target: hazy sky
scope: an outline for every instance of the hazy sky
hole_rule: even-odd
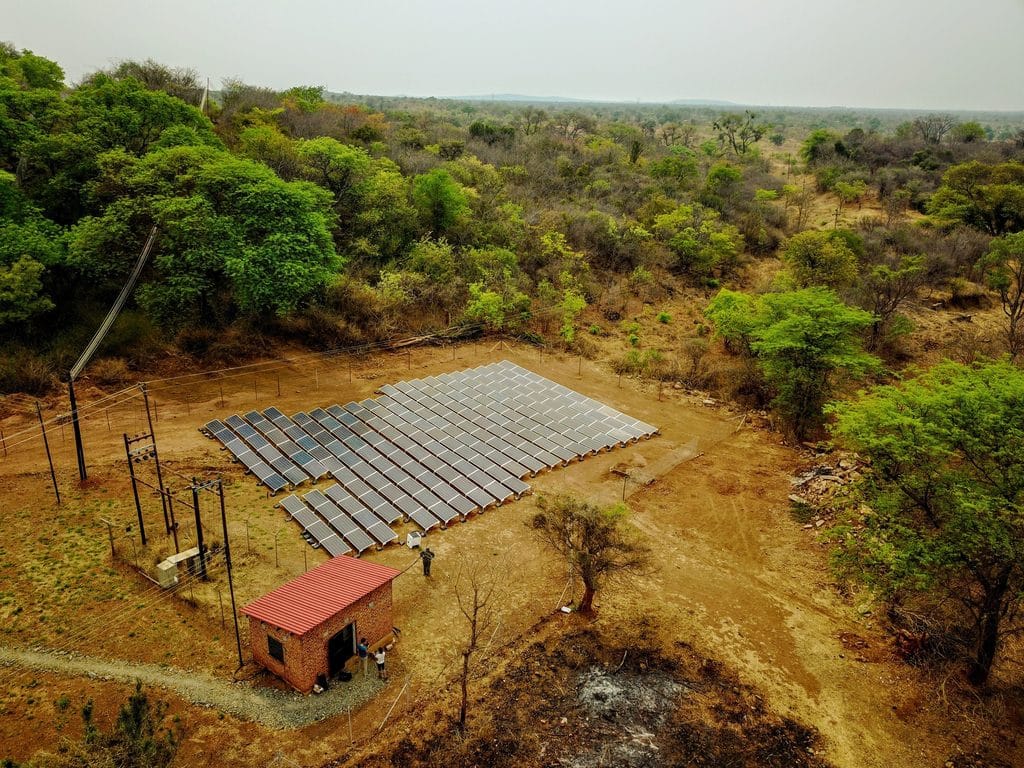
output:
[[[1024,0],[618,0],[359,0],[249,0],[240,3],[221,0],[0,0],[0,38],[59,61],[71,80],[123,58],[152,58],[171,65],[193,67],[215,85],[227,76],[277,88],[312,83],[336,91],[390,95],[441,96],[511,93],[623,100],[722,99],[746,104],[1024,110]]]

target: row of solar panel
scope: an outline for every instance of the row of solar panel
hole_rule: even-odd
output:
[[[295,478],[295,484],[308,478],[318,479],[326,470],[377,514],[400,510],[393,519],[405,514],[424,529],[447,523],[460,516],[505,501],[528,491],[529,486],[507,471],[491,465],[465,445],[459,446],[449,438],[450,451],[438,442],[421,441],[435,452],[431,453],[418,443],[400,433],[393,434],[393,444],[344,409],[331,406],[340,421],[324,410],[317,409],[309,414],[296,414],[294,421],[273,407],[262,414],[256,411],[245,414],[247,422],[236,416],[225,420],[247,439],[239,439],[224,422],[214,421],[206,425],[206,431],[223,442],[234,455],[263,480],[259,465],[262,457],[281,465],[281,457],[274,455],[264,436],[271,438],[286,448],[289,456],[301,459],[307,474]],[[276,483],[267,483],[274,491],[285,485],[280,475]],[[347,407],[355,410],[356,403]]]
[[[338,529],[325,522],[330,517],[297,519],[308,538],[332,552],[345,543],[362,552],[358,542],[351,542],[350,522],[358,523],[365,533],[358,541],[379,540],[386,534],[367,530],[372,523],[391,524],[404,515],[426,530],[529,491],[523,478],[579,457],[654,434],[657,430],[511,363],[498,364],[384,387],[380,398],[296,414],[291,420],[275,407],[208,423],[205,429],[274,492],[331,474],[341,484],[328,489],[335,507],[349,516]],[[305,496],[315,511],[326,497],[317,490]]]
[[[293,494],[284,498],[277,506],[285,510],[303,529],[303,536],[314,548],[323,547],[332,557],[353,552],[359,554],[374,546],[383,546],[397,539],[397,535],[386,522],[364,507],[352,508],[351,497],[338,485],[332,485],[323,492],[314,489],[301,498]]]

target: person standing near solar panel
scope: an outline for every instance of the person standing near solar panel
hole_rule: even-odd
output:
[[[435,555],[429,547],[426,547],[420,554],[423,566],[423,575],[430,578],[431,572],[431,563],[435,556]]]

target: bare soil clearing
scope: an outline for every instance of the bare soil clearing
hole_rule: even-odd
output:
[[[386,382],[509,359],[662,428],[662,436],[542,475],[533,481],[535,493],[574,493],[605,504],[627,496],[636,524],[654,551],[655,568],[640,580],[599,593],[599,629],[627,646],[639,623],[650,618],[661,649],[691,642],[701,655],[719,660],[764,694],[767,706],[820,730],[826,759],[839,767],[940,765],[958,739],[972,739],[970,724],[946,724],[919,674],[890,658],[884,637],[831,591],[821,550],[788,514],[786,497],[798,456],[727,408],[703,406],[703,396],[615,377],[603,364],[493,343],[417,350],[357,360],[350,375],[347,361],[310,360],[231,378],[198,377],[187,386],[152,385],[158,416],[155,426],[168,483],[182,488],[191,476],[222,472],[230,483],[227,505],[240,606],[324,558],[308,548],[273,501],[196,427],[212,418],[275,404],[287,412],[366,397]],[[228,597],[222,568],[210,583],[193,582],[168,596],[121,564],[111,565],[105,518],[115,523],[116,545],[123,558],[151,564],[170,551],[156,498],[144,498],[151,545],[135,552],[124,530],[135,521],[119,431],[139,430],[143,422],[137,398],[120,407],[108,429],[101,409],[86,422],[86,445],[92,480],[86,489],[76,489],[70,439],[57,443],[58,477],[66,503],[54,511],[42,451],[25,444],[0,463],[0,492],[4,497],[0,644],[21,649],[39,646],[105,658],[127,676],[133,664],[170,665],[228,685],[237,665],[230,619],[222,627],[219,607]],[[463,627],[454,598],[454,575],[467,557],[493,557],[510,574],[501,597],[503,619],[490,643],[512,658],[529,646],[538,621],[569,599],[564,566],[538,547],[526,524],[535,508],[535,495],[428,536],[437,557],[431,580],[420,575],[415,553],[397,545],[364,557],[408,570],[395,583],[396,622],[404,632],[389,660],[393,678],[384,691],[352,716],[355,740],[371,737],[387,715],[389,724],[371,742],[383,751],[416,722],[402,716],[447,695]],[[279,751],[304,765],[317,765],[350,752],[348,724],[344,716],[285,731],[234,718],[237,709],[202,710],[175,699],[170,710],[181,717],[187,733],[178,762],[191,766],[215,754],[220,765],[265,764]],[[68,693],[77,708],[88,694],[98,699],[98,711],[111,717],[124,683],[77,679],[15,666],[0,669],[7,692],[0,729],[0,754],[22,760],[59,736],[52,703]],[[212,499],[203,503],[208,542],[221,539]],[[260,684],[272,682],[246,666],[240,676]],[[485,681],[500,691],[499,667]]]

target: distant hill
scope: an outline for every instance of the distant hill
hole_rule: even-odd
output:
[[[451,97],[454,101],[482,101],[505,102],[550,103],[592,103],[599,102],[603,100],[590,100],[570,97],[552,96],[535,96],[520,94],[489,94],[485,95],[475,95]]]
[[[676,106],[707,106],[730,107],[741,106],[734,102],[722,100],[691,98],[678,99],[670,101],[635,102],[626,100],[587,99],[557,96],[535,96],[520,94],[489,94],[453,97],[453,100],[466,101],[509,102],[565,104],[582,104],[589,103],[612,104],[630,104],[634,103],[651,104],[666,104]]]
[[[732,107],[742,106],[735,102],[723,100],[692,98],[686,98],[682,99],[676,99],[666,103],[677,106],[709,106]]]

